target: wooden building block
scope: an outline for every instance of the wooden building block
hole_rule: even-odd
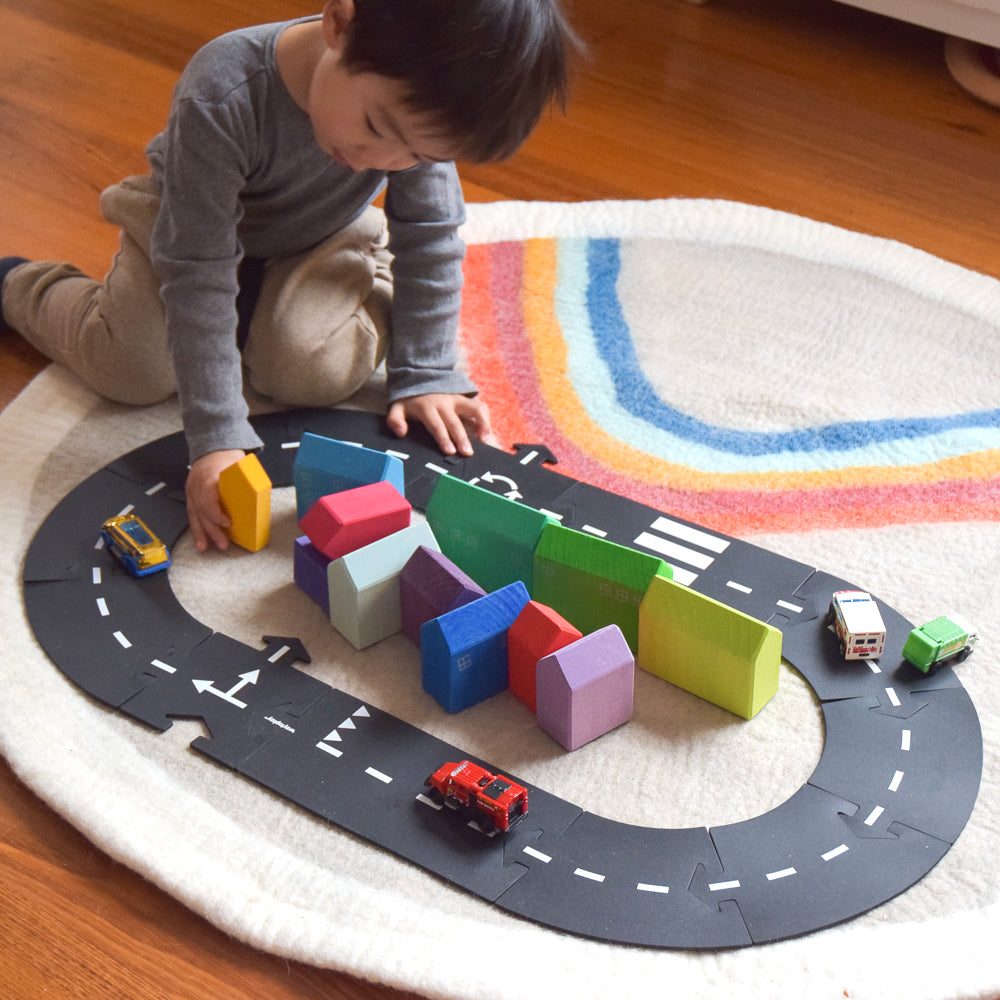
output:
[[[387,481],[393,484],[401,495],[405,495],[403,463],[398,457],[308,432],[302,435],[293,466],[293,480],[296,492],[297,516],[300,520],[320,497],[380,481]]]
[[[223,470],[219,478],[219,496],[222,507],[231,522],[226,532],[231,541],[249,551],[255,552],[268,545],[270,534],[271,498],[272,484],[255,453],[247,456]]]
[[[523,583],[518,581],[423,624],[421,632],[422,687],[449,713],[459,712],[506,689],[508,685],[507,670],[507,631],[528,600],[528,593]]]
[[[486,593],[481,587],[435,547],[422,546],[415,551],[400,574],[401,631],[419,647],[421,627],[424,623],[481,597]]]
[[[330,560],[321,553],[306,536],[301,536],[294,541],[293,576],[295,584],[327,613],[329,606],[328,579],[328,567]]]
[[[508,637],[509,686],[512,693],[522,701],[531,711],[536,711],[536,667],[540,659],[581,638],[581,632],[551,608],[534,601],[529,601],[509,630]]]
[[[774,696],[778,688],[781,654],[781,632],[775,628],[661,576],[653,580],[640,607],[638,663],[640,667],[743,718],[750,719]]]
[[[320,552],[332,560],[408,526],[411,518],[411,506],[390,482],[380,481],[319,498],[300,521],[300,527]]]
[[[441,475],[436,483],[425,512],[444,554],[488,592],[499,589],[515,581],[522,581],[528,590],[532,590],[533,554],[543,527],[550,519],[539,511],[451,476]]]
[[[566,749],[572,751],[628,721],[632,717],[634,698],[634,657],[617,625],[609,625],[574,642],[539,660],[537,667],[537,719],[539,726]]]
[[[545,526],[535,553],[534,599],[553,608],[586,635],[610,624],[618,624],[633,653],[637,652],[639,607],[651,580],[658,575],[670,577],[673,571],[661,559],[589,534],[550,523]]]
[[[429,525],[424,521],[420,521],[331,562],[328,567],[329,611],[332,625],[357,648],[362,649],[400,631],[402,623],[399,578],[400,573],[418,547],[436,550],[437,544]]]

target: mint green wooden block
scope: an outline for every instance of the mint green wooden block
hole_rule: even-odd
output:
[[[580,531],[550,523],[543,528],[535,554],[533,599],[554,609],[585,635],[611,624],[617,624],[634,655],[638,647],[639,606],[651,581],[657,576],[670,577],[673,571],[661,559]]]
[[[532,588],[533,554],[543,528],[551,519],[541,512],[452,476],[441,475],[426,508],[426,515],[443,553],[487,592],[498,590],[516,581],[522,581],[530,593]]]
[[[332,561],[327,568],[330,618],[332,625],[359,650],[401,631],[401,613],[399,576],[407,562],[420,545],[437,550],[438,546],[431,529],[426,522],[420,521]]]

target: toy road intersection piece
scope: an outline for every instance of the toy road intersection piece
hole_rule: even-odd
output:
[[[913,624],[882,603],[887,635],[880,673],[844,663],[821,618],[831,594],[851,584],[739,540],[712,535],[722,554],[687,583],[691,589],[782,630],[783,654],[813,689],[825,715],[826,743],[813,777],[788,800],[768,813],[739,823],[695,829],[645,829],[602,818],[510,774],[530,795],[530,814],[506,835],[488,839],[420,801],[423,781],[445,761],[473,760],[469,754],[349,694],[329,687],[296,666],[309,658],[295,639],[266,639],[263,651],[212,631],[181,608],[170,590],[169,571],[137,580],[122,572],[103,572],[98,594],[87,566],[114,567],[112,554],[94,549],[95,534],[109,511],[132,507],[170,547],[187,525],[180,488],[149,493],[155,482],[184,483],[186,454],[180,433],[136,449],[75,487],[42,523],[27,553],[23,573],[26,614],[44,651],[81,689],[132,718],[164,730],[174,715],[204,718],[212,738],[198,737],[192,748],[323,818],[513,914],[575,935],[660,948],[729,948],[769,942],[827,927],[876,907],[920,880],[954,844],[972,812],[979,788],[984,746],[975,707],[949,666],[928,677],[903,660],[900,652]],[[479,444],[473,457],[449,462],[449,475],[471,479],[491,473],[517,480],[525,500],[572,525],[605,523],[611,541],[628,545],[665,514]],[[261,464],[277,486],[291,485],[286,445],[299,440],[303,429],[384,452],[400,445],[377,414],[309,409],[257,417],[253,425],[265,443]],[[353,769],[336,739],[349,719],[358,738],[399,749],[384,783]],[[428,499],[443,461],[428,437],[407,439],[406,496]],[[128,649],[116,642],[92,608],[105,593],[119,611],[117,626],[135,637]],[[884,789],[901,745],[907,747],[905,777],[890,795]],[[280,722],[262,736],[247,720],[266,709]],[[727,590],[726,580],[745,576],[759,582],[750,594]],[[168,661],[173,672],[137,672],[137,662]],[[776,600],[803,610],[774,614]],[[685,530],[709,537],[708,531],[687,524]]]

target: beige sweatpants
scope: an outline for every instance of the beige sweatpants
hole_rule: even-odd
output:
[[[150,239],[160,200],[150,176],[129,177],[101,194],[101,209],[105,219],[121,228],[121,246],[105,279],[97,282],[66,263],[31,262],[12,269],[3,285],[3,313],[9,324],[46,356],[67,366],[100,395],[124,403],[142,405],[162,401],[177,391],[158,282],[149,260]],[[242,358],[254,390],[288,405],[331,405],[348,397],[370,377],[384,356],[390,329],[392,285],[384,214],[373,206],[351,225],[304,254],[268,261]]]

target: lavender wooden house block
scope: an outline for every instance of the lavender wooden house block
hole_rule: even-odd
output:
[[[634,657],[618,625],[609,625],[585,636],[538,661],[536,676],[537,723],[542,729],[568,750],[574,750],[629,720],[633,711],[634,673]]]

